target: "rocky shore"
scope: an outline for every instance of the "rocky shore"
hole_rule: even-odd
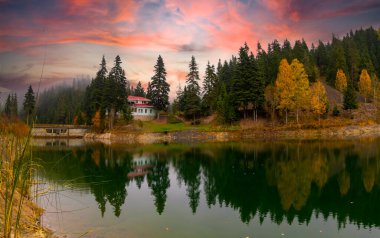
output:
[[[114,143],[127,144],[141,144],[164,143],[184,143],[207,142],[219,142],[238,141],[261,140],[284,139],[350,139],[380,136],[380,125],[370,125],[366,126],[354,126],[334,127],[318,129],[305,129],[283,130],[275,128],[270,128],[263,130],[254,130],[222,131],[205,131],[189,130],[185,131],[161,133],[135,132],[110,132],[101,134],[91,133],[86,133],[84,137],[85,141],[91,141],[100,142],[108,144]]]

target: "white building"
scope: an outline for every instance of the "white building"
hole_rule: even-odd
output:
[[[155,119],[157,111],[154,107],[153,105],[149,104],[151,100],[143,97],[135,96],[128,96],[128,101],[131,106],[132,110],[132,114],[134,118],[134,119],[147,120]]]

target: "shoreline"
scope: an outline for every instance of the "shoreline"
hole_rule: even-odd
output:
[[[374,124],[376,125],[358,126],[349,125],[351,126],[323,128],[319,129],[302,129],[282,130],[278,128],[270,128],[263,130],[257,130],[253,129],[232,131],[206,131],[190,130],[174,132],[109,132],[100,134],[94,133],[86,133],[83,138],[87,142],[101,142],[107,144],[111,144],[115,143],[120,144],[143,144],[166,143],[182,143],[217,142],[243,141],[264,140],[275,140],[288,139],[286,140],[299,139],[350,139],[372,137],[376,137],[380,136],[380,124]]]

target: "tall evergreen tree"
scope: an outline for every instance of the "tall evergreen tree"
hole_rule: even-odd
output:
[[[193,123],[195,123],[195,119],[200,116],[201,110],[201,100],[195,87],[190,86],[187,86],[185,91],[184,92],[184,111],[185,115],[187,118],[191,118],[193,121]]]
[[[228,94],[226,90],[226,87],[224,83],[222,83],[219,95],[218,96],[217,103],[218,121],[222,123],[226,123],[231,124],[235,119],[235,111],[229,95]]]
[[[232,92],[232,96],[233,100],[236,104],[236,108],[243,108],[244,118],[246,118],[246,112],[250,104],[253,105],[254,113],[254,118],[257,119],[257,110],[263,105],[264,101],[264,82],[261,81],[262,78],[257,77],[256,74],[257,70],[253,55],[250,58],[249,53],[249,48],[246,43],[243,47],[240,48],[238,61],[233,75]]]
[[[127,80],[125,75],[125,71],[122,69],[121,65],[122,61],[119,55],[117,55],[114,62],[114,67],[110,71],[106,85],[106,97],[105,102],[109,115],[109,128],[112,129],[114,122],[116,113],[121,110],[126,102],[127,98]]]
[[[197,64],[193,55],[189,64],[189,73],[188,73],[186,81],[187,87],[189,91],[195,91],[198,95],[200,91],[200,87],[198,82],[200,78],[199,77],[198,65]]]
[[[27,123],[28,124],[32,121],[35,107],[35,98],[33,90],[31,85],[30,85],[26,94],[25,93],[25,98],[23,103],[23,107]]]
[[[150,85],[151,89],[151,99],[153,104],[158,110],[162,110],[166,111],[169,104],[169,97],[168,95],[170,90],[170,86],[166,81],[166,77],[167,73],[165,67],[162,57],[159,55],[156,65],[154,67],[154,71],[155,73],[153,77]],[[159,118],[159,113],[157,115]]]
[[[208,114],[214,110],[215,110],[216,103],[217,97],[217,77],[216,75],[214,66],[212,65],[208,62],[207,67],[206,65],[205,75],[203,83],[203,94],[202,103],[203,113]]]
[[[352,80],[348,80],[347,90],[344,93],[344,100],[343,105],[345,110],[351,109],[355,109],[358,107],[356,93],[353,84]]]
[[[4,111],[5,115],[9,118],[11,117],[11,106],[12,108],[11,96],[9,93],[5,103]]]
[[[6,101],[4,110],[5,114],[9,119],[13,119],[17,118],[18,114],[18,110],[17,95],[15,94],[9,94]]]
[[[106,86],[107,74],[106,61],[103,55],[101,62],[100,67],[97,73],[96,72],[96,77],[92,80],[90,84],[86,89],[85,97],[84,102],[84,110],[87,116],[86,121],[88,124],[92,124],[92,119],[97,111],[99,111],[99,116],[103,119],[105,114],[106,100]]]
[[[151,84],[149,81],[148,83],[146,96],[147,98],[152,100],[153,96],[152,98],[152,89]]]
[[[332,45],[331,44],[332,50],[329,65],[329,74],[327,80],[331,85],[334,85],[335,83],[336,71],[337,73],[338,69],[342,69],[347,76],[347,72],[348,73],[345,55],[344,53],[344,49],[341,41],[333,36]]]
[[[133,95],[136,96],[145,97],[146,95],[143,87],[142,86],[140,80],[137,85],[135,90],[133,90]]]

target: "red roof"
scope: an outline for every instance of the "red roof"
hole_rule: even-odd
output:
[[[150,101],[152,100],[143,97],[135,96],[128,96],[128,100],[133,101]]]
[[[131,172],[126,175],[130,178],[134,177],[143,176],[149,172],[146,171],[142,171],[144,172]]]
[[[134,104],[135,107],[155,107],[153,105],[147,104]]]

